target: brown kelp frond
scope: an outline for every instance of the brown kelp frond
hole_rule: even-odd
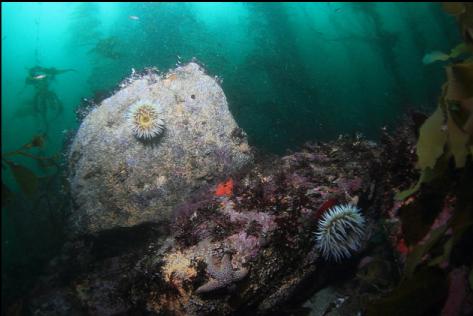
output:
[[[9,169],[16,182],[20,188],[23,194],[31,198],[37,195],[39,176],[27,167],[14,160],[15,158],[24,157],[34,160],[42,170],[47,170],[52,167],[55,167],[57,172],[59,169],[59,164],[56,157],[45,157],[31,152],[31,149],[36,148],[43,148],[45,134],[38,134],[31,141],[23,145],[19,148],[15,150],[2,154],[2,169]],[[2,197],[4,193],[11,199],[12,197],[12,191],[8,189],[8,186],[4,183],[2,178]]]
[[[400,283],[380,299],[370,302],[366,315],[397,314],[406,313],[416,315],[427,314],[441,310],[442,315],[460,315],[467,304],[468,275],[472,275],[471,263],[473,258],[471,252],[473,233],[473,202],[471,198],[473,183],[473,40],[473,4],[456,2],[443,4],[445,11],[457,18],[464,41],[448,54],[435,53],[425,57],[424,63],[440,60],[450,63],[446,66],[446,82],[443,86],[437,109],[420,127],[416,148],[417,162],[415,166],[420,173],[416,184],[409,189],[397,193],[392,207],[388,212],[387,226],[391,240],[400,264]],[[412,304],[422,300],[422,306]]]

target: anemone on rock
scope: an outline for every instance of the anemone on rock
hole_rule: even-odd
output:
[[[144,140],[150,140],[162,134],[165,125],[163,120],[161,117],[161,112],[158,104],[151,102],[137,102],[130,107],[127,113],[127,118],[128,124],[133,134],[138,138]]]
[[[341,259],[350,257],[352,253],[360,249],[365,230],[364,229],[365,220],[361,213],[360,209],[351,204],[344,204],[335,206],[327,210],[322,216],[318,223],[316,234],[315,232],[316,246],[326,260],[340,261]]]

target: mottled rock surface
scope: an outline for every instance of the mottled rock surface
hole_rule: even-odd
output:
[[[148,224],[106,231],[93,235],[79,237],[67,244],[60,257],[53,261],[46,277],[36,285],[27,303],[29,312],[38,315],[51,315],[50,310],[66,311],[71,315],[260,315],[291,314],[291,308],[302,303],[318,289],[352,275],[373,231],[377,229],[374,219],[379,213],[373,202],[379,193],[376,188],[381,174],[378,147],[373,143],[358,139],[344,138],[332,143],[307,145],[302,151],[283,157],[258,162],[249,172],[237,173],[181,204],[171,225]],[[350,258],[339,263],[327,262],[316,249],[314,234],[321,212],[331,200],[335,203],[357,203],[366,219],[366,235],[363,240],[363,247]]]
[[[169,220],[174,205],[184,200],[195,189],[216,180],[219,175],[237,170],[251,161],[252,157],[244,132],[239,129],[230,112],[224,93],[215,79],[205,74],[202,68],[193,62],[162,75],[150,72],[142,76],[135,76],[122,84],[121,89],[90,112],[83,121],[73,142],[69,155],[71,188],[75,207],[70,221],[72,234],[92,233],[117,227],[128,227],[145,222],[157,222]],[[165,123],[164,133],[152,142],[142,142],[134,136],[126,119],[127,111],[132,104],[143,100],[158,103],[162,109],[162,118]]]

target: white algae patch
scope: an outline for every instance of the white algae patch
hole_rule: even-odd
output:
[[[198,64],[191,63],[161,75],[151,73],[132,79],[111,97],[105,100],[84,119],[73,142],[69,157],[71,189],[74,202],[74,211],[71,217],[71,233],[90,233],[117,227],[126,227],[149,221],[155,222],[168,220],[175,205],[186,199],[192,190],[212,182],[218,177],[237,170],[252,160],[245,133],[239,129],[229,110],[225,95],[215,79],[205,74]],[[165,127],[153,137],[142,139],[136,136],[130,126],[127,114],[132,106],[143,101],[159,104],[159,121],[165,123]]]

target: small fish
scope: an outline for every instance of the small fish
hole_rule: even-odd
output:
[[[139,17],[134,15],[130,15],[128,18],[132,20],[139,20]]]
[[[41,75],[37,75],[33,77],[32,78],[36,80],[40,80],[45,78],[46,76],[46,74],[39,74]]]
[[[333,11],[336,13],[338,13],[342,11],[342,8],[338,8]]]

